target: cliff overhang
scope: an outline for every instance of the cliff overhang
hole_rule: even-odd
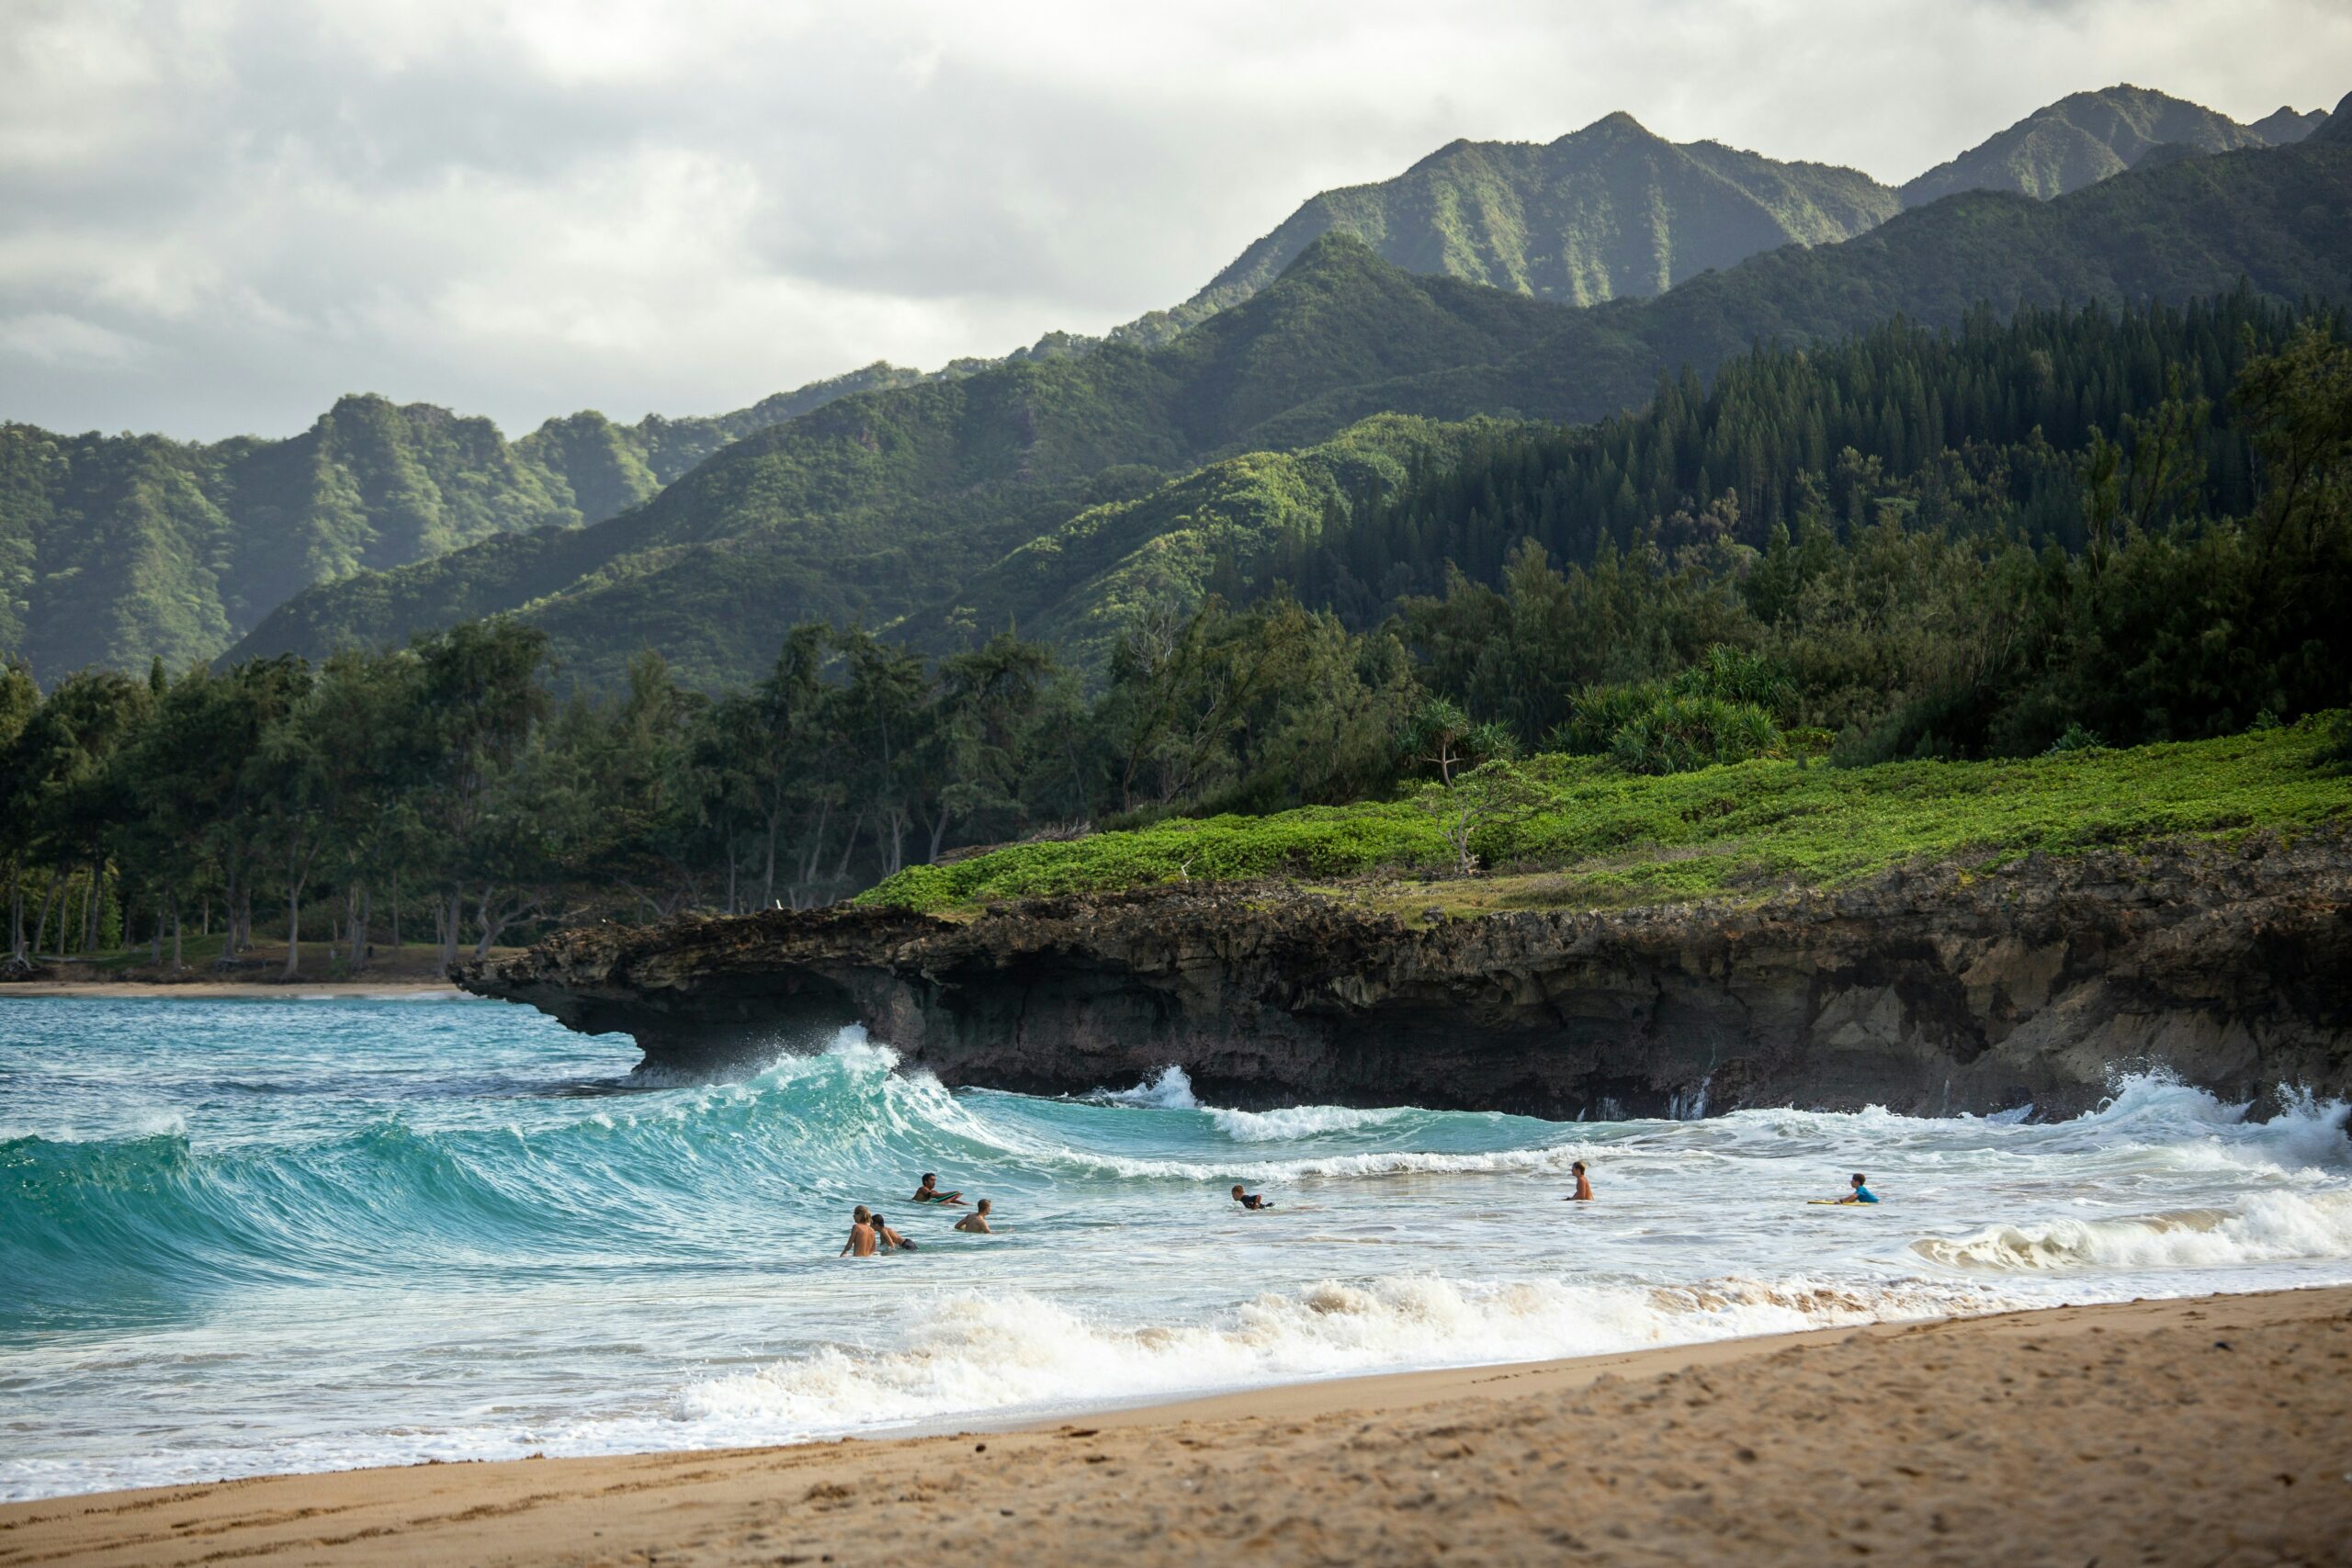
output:
[[[2033,1106],[2053,1115],[2086,1109],[2127,1069],[2162,1069],[2227,1098],[2267,1102],[2285,1088],[2352,1095],[2352,843],[2333,833],[2030,857],[1994,869],[1954,864],[1900,870],[1833,890],[1790,890],[1748,900],[1600,910],[1523,910],[1421,921],[1376,902],[1268,884],[1192,885],[1007,903],[963,919],[858,907],[573,930],[459,973],[467,990],[537,1006],[576,1030],[630,1033],[653,1063],[689,1067],[782,1048],[811,1048],[854,1022],[946,1083],[1059,1094],[1128,1084],[1180,1065],[1204,1099],[1242,1107],[1308,1102],[1492,1110],[1573,1119],[1781,1105],[1943,1114]]]

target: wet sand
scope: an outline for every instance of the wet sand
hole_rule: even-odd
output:
[[[634,1564],[797,1563],[2319,1563],[2352,1558],[2352,1288],[2332,1288],[1846,1330],[1561,1362],[1328,1382],[1121,1412],[1030,1429],[733,1451],[413,1467],[56,1499],[0,1508],[0,1563]]]

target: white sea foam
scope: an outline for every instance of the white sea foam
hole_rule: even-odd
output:
[[[1237,1143],[1289,1142],[1330,1134],[1381,1128],[1421,1116],[1422,1112],[1408,1108],[1376,1110],[1322,1105],[1282,1109],[1260,1112],[1211,1108],[1209,1113],[1219,1129]]]
[[[2216,1269],[2297,1260],[2352,1258],[2352,1193],[2337,1191],[2308,1196],[2288,1190],[2251,1194],[2237,1212],[2195,1209],[2115,1219],[2064,1218],[2027,1225],[1989,1227],[1958,1238],[1928,1237],[1913,1244],[1919,1256],[1950,1267],[1984,1271],[2043,1271],[2077,1269]]]
[[[1159,1110],[1199,1110],[1201,1106],[1194,1095],[1188,1074],[1182,1066],[1170,1065],[1141,1085],[1125,1090],[1099,1089],[1087,1098],[1101,1103]]]
[[[989,1412],[1074,1409],[1112,1397],[1138,1399],[1387,1370],[1490,1363],[1613,1351],[1854,1323],[1999,1310],[2011,1303],[1987,1289],[1916,1281],[1864,1286],[1723,1279],[1686,1287],[1590,1286],[1544,1280],[1496,1283],[1409,1275],[1355,1283],[1326,1280],[1295,1292],[1260,1294],[1214,1323],[1111,1325],[1025,1292],[954,1294],[926,1305],[923,1328],[907,1347],[877,1351],[830,1348],[757,1370],[696,1382],[680,1394],[679,1415],[727,1427],[823,1432],[871,1422],[904,1423]]]

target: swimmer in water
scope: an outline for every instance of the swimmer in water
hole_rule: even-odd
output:
[[[894,1230],[880,1213],[871,1215],[871,1225],[876,1237],[884,1250],[918,1250],[917,1244]]]
[[[1231,1198],[1247,1211],[1271,1210],[1275,1206],[1260,1195],[1246,1193],[1242,1184],[1236,1184],[1231,1190]]]
[[[940,1192],[936,1187],[937,1178],[935,1173],[924,1173],[910,1201],[960,1206],[965,1202],[959,1191]]]
[[[953,1227],[956,1231],[969,1234],[993,1234],[989,1219],[991,1209],[991,1200],[982,1199],[978,1201],[974,1212],[960,1218]]]
[[[863,1258],[875,1256],[877,1250],[877,1239],[871,1213],[865,1205],[858,1205],[854,1212],[854,1224],[847,1241],[838,1256],[853,1256]]]
[[[1572,1164],[1572,1172],[1575,1178],[1575,1190],[1566,1201],[1592,1201],[1594,1196],[1587,1173],[1585,1162],[1579,1160]]]
[[[1837,1201],[1842,1204],[1877,1204],[1880,1201],[1867,1187],[1865,1174],[1857,1172],[1850,1177],[1850,1194]]]

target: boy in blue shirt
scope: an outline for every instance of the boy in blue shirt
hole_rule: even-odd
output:
[[[1838,1201],[1843,1203],[1860,1203],[1874,1204],[1880,1201],[1867,1187],[1865,1174],[1854,1173],[1850,1179],[1851,1192],[1848,1196]]]

